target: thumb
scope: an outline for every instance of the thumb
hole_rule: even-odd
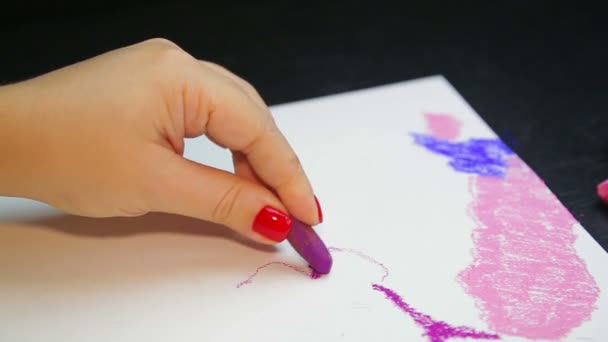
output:
[[[153,211],[176,214],[213,222],[226,226],[254,240],[262,243],[271,244],[282,241],[287,237],[291,227],[291,219],[281,202],[272,192],[260,184],[226,171],[220,170],[185,159],[177,155],[170,164],[163,168],[164,172],[162,183],[158,185],[161,196],[156,196],[151,205]]]

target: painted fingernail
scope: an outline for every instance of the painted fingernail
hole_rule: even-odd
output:
[[[260,212],[259,212],[254,221],[253,226],[253,230],[262,235],[274,241],[278,242],[282,241],[286,238],[290,231],[292,220],[289,216],[281,211],[266,205]]]
[[[315,195],[314,198],[316,203],[318,216],[319,222],[320,223],[324,222],[323,221],[323,213],[319,202],[317,197]]]
[[[603,201],[608,203],[608,179],[597,185],[597,192],[599,196]]]

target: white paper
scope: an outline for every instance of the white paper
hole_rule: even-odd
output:
[[[431,341],[422,328],[371,285],[382,284],[398,293],[410,305],[435,319],[492,333],[490,326],[456,277],[474,261],[471,250],[475,247],[471,235],[476,223],[468,211],[472,198],[468,176],[447,166],[449,160],[413,143],[410,132],[428,133],[424,112],[449,113],[462,122],[461,138],[496,138],[495,134],[441,76],[417,80],[272,107],[278,124],[298,154],[324,208],[325,222],[316,229],[329,246],[357,250],[382,263],[391,273],[383,280],[384,268],[350,252],[335,252],[332,274],[317,280],[276,264],[261,270],[251,283],[236,287],[260,266],[275,260],[306,268],[305,264],[285,241],[276,251],[256,249],[233,236],[227,229],[186,218],[157,214],[136,218],[94,219],[66,216],[42,204],[22,199],[0,198],[0,341],[336,341]],[[572,329],[562,341],[608,341],[608,256],[581,226],[575,225],[576,249],[600,290],[591,319]],[[203,138],[188,140],[185,157],[231,171],[230,155]],[[502,341],[527,341],[531,339],[500,333]]]

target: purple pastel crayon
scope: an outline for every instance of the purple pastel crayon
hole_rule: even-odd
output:
[[[319,274],[327,274],[330,272],[332,265],[332,258],[329,251],[323,242],[315,232],[312,227],[294,218],[292,218],[291,230],[287,238],[290,243],[294,248],[309,264],[313,271]]]

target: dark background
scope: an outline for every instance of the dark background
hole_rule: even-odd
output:
[[[608,251],[608,211],[595,194],[595,185],[608,176],[608,114],[607,110],[608,40],[605,11],[595,2],[514,1],[492,2],[407,1],[358,3],[353,1],[319,3],[309,2],[207,2],[203,1],[125,2],[111,0],[100,3],[69,1],[48,1],[43,4],[27,1],[16,4],[3,4],[0,10],[0,82],[6,83],[24,79],[93,56],[102,52],[153,37],[164,37],[172,40],[197,57],[222,64],[254,84],[269,103],[275,104],[442,73],[490,125],[546,182],[598,242]]]

